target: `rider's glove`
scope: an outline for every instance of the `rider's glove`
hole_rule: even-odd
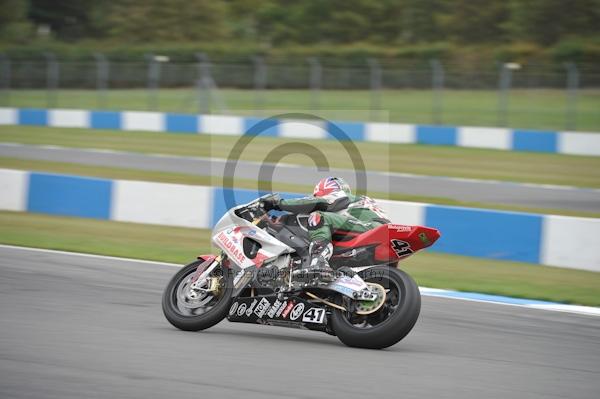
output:
[[[275,210],[280,210],[279,205],[279,201],[275,199],[271,198],[266,199],[260,201],[264,210],[268,212],[269,211],[274,209]]]

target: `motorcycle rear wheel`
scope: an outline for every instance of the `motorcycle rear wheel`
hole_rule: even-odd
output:
[[[162,301],[162,306],[163,312],[167,320],[174,326],[185,331],[197,331],[209,328],[217,324],[227,316],[228,311],[231,301],[231,296],[233,288],[232,277],[227,269],[222,270],[220,265],[210,275],[214,275],[218,270],[222,276],[220,293],[211,297],[208,295],[193,300],[185,296],[183,291],[185,291],[190,283],[192,277],[198,268],[204,261],[202,258],[185,266],[175,274],[169,282],[163,294]]]
[[[417,285],[409,275],[399,269],[386,266],[382,266],[365,270],[359,273],[364,281],[380,284],[386,288],[386,302],[378,311],[366,316],[353,315],[348,312],[336,309],[332,314],[331,318],[332,328],[339,339],[347,346],[374,349],[382,349],[393,345],[400,341],[412,330],[419,316],[421,304],[421,296]]]

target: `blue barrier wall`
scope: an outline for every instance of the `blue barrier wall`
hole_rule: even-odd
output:
[[[416,130],[417,134],[417,142],[422,144],[441,145],[453,146],[457,145],[457,130],[455,127],[443,126],[417,126]]]
[[[96,129],[121,129],[121,112],[105,111],[90,111],[90,127]]]
[[[430,205],[426,207],[425,225],[437,228],[443,232],[442,236],[431,250],[442,252],[471,256],[536,263],[540,261],[540,248],[542,232],[542,215],[525,214],[475,209]]]
[[[564,256],[564,247],[581,244],[581,238],[577,238],[572,244],[565,244],[571,235],[543,246],[543,235],[567,232],[572,228],[569,219],[581,224],[575,230],[586,232],[585,236],[593,237],[599,229],[600,224],[588,225],[592,219],[559,217],[554,232],[545,230],[552,227],[553,216],[413,203],[403,203],[404,212],[408,211],[412,215],[424,215],[411,223],[438,228],[443,235],[430,250],[446,253],[505,260],[540,263],[552,253]],[[75,216],[109,220],[132,220],[157,224],[156,219],[151,220],[139,219],[138,209],[145,205],[139,202],[139,197],[115,196],[113,192],[118,185],[132,182],[31,172],[21,172],[27,175],[22,184],[25,194],[23,207],[14,209],[47,214]],[[147,217],[155,217],[157,212],[165,216],[164,220],[172,220],[171,214],[199,216],[204,222],[192,225],[196,227],[210,228],[226,213],[228,197],[236,205],[247,203],[261,195],[256,190],[226,189],[219,187],[206,188],[198,187],[203,193],[196,202],[184,204],[183,209],[171,210],[167,204]],[[164,197],[174,186],[160,183],[144,183],[145,196]],[[395,215],[391,205],[390,218],[397,223],[403,223],[402,215]],[[299,193],[282,193],[283,198],[299,197]],[[121,209],[120,219],[111,214],[112,209]],[[133,210],[136,214],[129,218],[123,209]],[[593,264],[596,255],[585,255]],[[382,201],[385,210],[385,203],[395,201]],[[181,225],[190,226],[183,221]]]
[[[75,216],[102,219],[110,219],[112,184],[110,180],[41,173],[30,173],[27,196],[27,211],[59,215]]]

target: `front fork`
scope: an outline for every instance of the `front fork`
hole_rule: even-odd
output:
[[[208,277],[216,267],[220,265],[222,260],[222,256],[207,255],[198,258],[206,260],[199,265],[191,279],[190,290],[190,296],[198,292],[209,293],[213,293],[218,291],[220,287],[219,280],[217,277]]]

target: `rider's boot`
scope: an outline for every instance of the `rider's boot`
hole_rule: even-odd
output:
[[[333,252],[333,244],[329,241],[321,241],[317,240],[310,243],[309,250],[310,261],[307,267],[294,271],[294,275],[303,280],[316,280],[319,282],[331,282],[334,278],[334,272],[328,262]]]

